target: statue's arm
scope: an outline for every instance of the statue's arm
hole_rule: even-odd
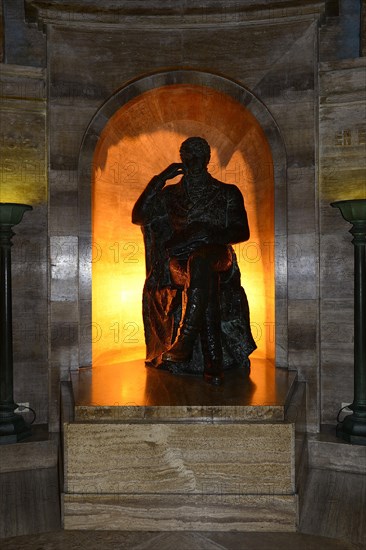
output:
[[[196,221],[187,226],[177,234],[173,235],[166,244],[168,249],[172,255],[177,254],[183,250],[189,250],[193,245],[201,243],[212,244],[224,244],[228,245],[248,240],[250,235],[248,221],[243,198],[239,189],[234,185],[225,184],[227,186],[226,197],[226,221],[225,226],[219,228],[214,224]]]
[[[154,176],[136,202],[132,212],[132,223],[139,225],[146,225],[152,221],[156,215],[157,205],[157,196],[159,192],[163,187],[166,184],[160,180],[158,176]]]
[[[222,234],[223,239],[225,240],[225,244],[233,244],[249,240],[250,235],[250,231],[243,197],[239,189],[234,185],[230,185],[227,194],[227,204],[226,227]]]
[[[159,211],[161,214],[161,209],[162,205],[160,204],[159,197],[160,192],[164,187],[167,181],[183,173],[182,167],[182,163],[173,163],[160,174],[153,177],[136,202],[132,212],[132,223],[139,225],[146,225],[152,222],[155,217],[159,216]]]

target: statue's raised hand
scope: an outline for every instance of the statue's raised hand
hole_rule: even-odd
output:
[[[181,163],[172,163],[164,170],[158,175],[156,176],[158,180],[160,180],[163,185],[162,184],[162,188],[165,184],[167,180],[172,179],[179,175],[184,173],[183,170],[183,164]]]
[[[172,179],[179,175],[184,173],[182,163],[173,163],[170,165],[158,175],[154,176],[148,184],[145,190],[141,196],[138,200],[134,208],[134,212],[138,211],[139,213],[142,204],[144,204],[145,200],[153,197],[163,189],[168,179]],[[135,217],[132,219],[140,219],[140,217]],[[132,223],[138,223],[137,221]]]

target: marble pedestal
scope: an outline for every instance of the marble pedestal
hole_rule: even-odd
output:
[[[295,480],[295,422],[285,418],[295,386],[295,374],[260,361],[254,364],[249,381],[241,371],[229,373],[224,387],[214,389],[195,377],[178,378],[164,372],[145,370],[142,361],[80,372],[73,381],[75,419],[64,424],[64,466],[65,474],[64,511],[64,528],[69,529],[173,530],[295,530],[297,522],[297,500]],[[104,392],[100,390],[104,379]]]

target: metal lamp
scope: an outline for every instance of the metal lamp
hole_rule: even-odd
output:
[[[20,223],[25,212],[33,209],[30,205],[14,203],[0,203],[0,317],[1,321],[0,326],[0,444],[14,443],[31,435],[31,431],[21,415],[15,413],[16,406],[13,396],[13,353],[12,330],[12,302],[11,279],[11,240],[14,234],[12,227]]]
[[[350,232],[353,236],[355,266],[354,271],[354,385],[354,399],[350,407],[352,414],[345,417],[344,421],[337,425],[337,436],[353,444],[366,445],[366,199],[357,199],[333,202],[330,206],[339,208],[344,219],[352,224]]]

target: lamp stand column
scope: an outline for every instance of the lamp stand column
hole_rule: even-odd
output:
[[[21,205],[10,203],[0,203],[0,316],[1,320],[0,327],[0,444],[14,443],[31,435],[31,431],[21,415],[15,413],[16,406],[13,396],[13,353],[12,330],[12,301],[11,278],[11,240],[13,235],[12,226],[20,222],[25,211],[32,208],[27,205]]]
[[[354,225],[349,232],[353,235],[354,253],[354,399],[350,407],[353,412],[337,425],[337,436],[353,444],[366,445],[366,200],[360,199],[351,201],[340,201],[332,204],[340,209],[344,218]]]

